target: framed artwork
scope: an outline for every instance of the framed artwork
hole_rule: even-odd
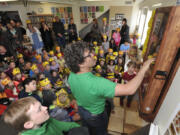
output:
[[[56,13],[56,8],[55,7],[51,7],[51,13],[54,14]]]
[[[124,16],[124,14],[115,14],[115,20],[123,20]]]
[[[104,6],[100,6],[99,8],[100,12],[104,12]]]
[[[92,18],[96,18],[96,17],[95,13],[92,13]]]
[[[89,5],[88,10],[88,12],[92,12],[92,9]]]
[[[88,14],[88,18],[92,18],[92,13],[90,11]]]
[[[100,11],[100,7],[98,6],[96,6],[96,12],[99,12]]]
[[[87,13],[88,11],[88,7],[86,6],[84,6],[84,12]]]
[[[84,18],[88,18],[88,13],[84,13]]]
[[[94,6],[92,6],[92,12],[96,12],[96,7]]]
[[[64,8],[62,6],[60,9],[61,14],[62,13],[64,13]]]
[[[81,24],[83,24],[83,19],[81,19]]]
[[[80,12],[83,12],[83,7],[80,7]]]

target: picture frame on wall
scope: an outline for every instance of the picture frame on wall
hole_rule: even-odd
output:
[[[99,12],[100,11],[100,7],[98,6],[96,6],[96,12]]]
[[[123,20],[124,16],[124,14],[115,14],[115,20]]]
[[[90,5],[88,8],[88,12],[92,12],[92,9]]]
[[[96,17],[95,13],[92,13],[92,18],[96,18]]]
[[[86,6],[84,6],[84,12],[87,13],[88,11],[88,7]]]
[[[83,12],[83,7],[80,7],[80,12]]]

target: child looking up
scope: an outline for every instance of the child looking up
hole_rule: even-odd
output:
[[[63,131],[68,131],[73,128],[78,127],[79,127],[79,125],[75,123],[71,122],[61,122],[49,117],[48,110],[47,112],[47,107],[41,105],[37,100],[32,97],[28,97],[16,101],[11,104],[6,111],[3,118],[5,122],[5,123],[9,124],[23,135],[63,135]]]
[[[127,83],[135,77],[137,75],[135,73],[136,63],[132,61],[130,61],[127,65],[128,69],[126,73],[125,71],[122,77],[122,79],[123,79],[125,83]],[[132,100],[134,96],[135,95],[129,95],[127,101],[128,99],[127,103],[127,107],[130,107]],[[123,101],[125,97],[126,96],[121,96],[120,99],[120,105],[123,106]]]

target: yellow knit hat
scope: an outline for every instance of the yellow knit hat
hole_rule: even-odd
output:
[[[54,55],[54,51],[50,50],[52,51],[49,51],[50,56],[51,55]]]
[[[58,46],[56,46],[56,51],[60,50],[60,47]]]
[[[17,56],[19,59],[22,58],[23,58],[23,56],[20,52]]]
[[[94,68],[97,70],[101,69],[101,67],[102,66],[98,65]]]
[[[37,56],[36,54],[36,59],[40,59],[41,57],[42,56],[38,54]]]
[[[114,57],[115,56],[118,56],[118,52],[113,52]]]
[[[18,68],[14,68],[12,72],[13,75],[15,76],[15,75],[20,73],[20,69]]]
[[[37,65],[35,64],[34,63],[31,67],[31,71],[32,69],[33,71],[37,69]]]
[[[30,24],[31,22],[31,20],[26,20],[26,24]]]
[[[56,94],[57,97],[56,102],[57,106],[65,108],[65,107],[69,107],[70,103],[70,98],[69,100],[68,94],[65,90],[65,88],[64,90],[63,88],[59,90]]]
[[[48,78],[44,78],[46,79],[41,80],[39,84],[40,84],[41,87],[43,87],[49,84],[50,84],[50,82]]]
[[[60,54],[59,52],[57,55],[58,58],[62,56],[61,52]]]
[[[50,62],[47,61],[43,62],[42,66],[43,65],[44,68],[46,65],[49,65],[49,63]]]
[[[119,51],[118,53],[119,55],[123,55],[123,51]]]
[[[108,19],[105,17],[104,16],[103,21],[106,21]]]
[[[107,39],[107,36],[105,35],[102,36],[104,37],[102,38]]]
[[[104,52],[104,50],[100,50],[99,53],[99,54],[103,54]]]
[[[64,83],[60,80],[57,80],[59,81],[55,81],[57,82],[55,83],[57,87],[61,87],[63,84]]]
[[[2,85],[5,86],[11,81],[7,76],[6,78],[1,81]]]
[[[93,44],[96,45],[97,45],[97,41],[94,41]]]
[[[78,37],[78,41],[82,40],[80,39],[82,38]]]
[[[114,56],[110,56],[110,60],[115,60],[115,57]]]
[[[109,48],[108,51],[110,53],[114,52],[113,51],[113,49]]]
[[[51,57],[50,59],[49,57],[49,62],[55,61],[53,60],[55,59]]]

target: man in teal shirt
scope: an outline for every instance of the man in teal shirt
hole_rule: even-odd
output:
[[[127,84],[120,84],[112,82],[104,78],[95,76],[91,72],[92,67],[96,64],[96,61],[90,47],[84,42],[81,41],[77,42],[67,46],[64,54],[66,63],[72,72],[71,72],[69,77],[68,80],[71,90],[73,94],[76,99],[79,109],[79,113],[82,119],[84,125],[88,127],[92,135],[107,135],[107,127],[108,125],[107,114],[105,110],[105,99],[108,98],[113,98],[114,96],[129,95],[135,93],[138,87],[142,81],[145,73],[148,70],[149,66],[153,60],[152,59],[145,62],[143,66],[135,78]]]

